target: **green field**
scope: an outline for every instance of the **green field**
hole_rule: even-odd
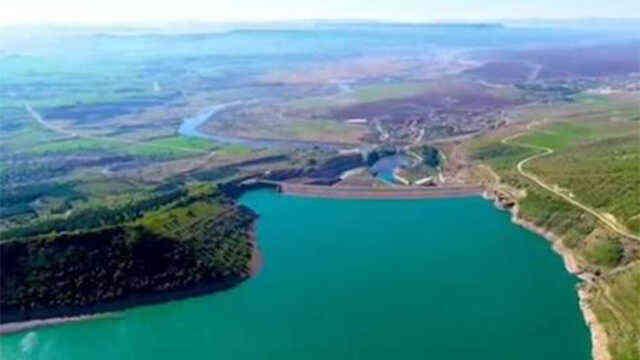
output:
[[[165,210],[161,210],[147,214],[138,223],[151,231],[159,235],[180,238],[181,233],[188,232],[194,222],[198,221],[204,217],[209,217],[213,218],[217,216],[223,211],[224,207],[219,204],[215,204],[207,201],[198,201],[186,206]]]
[[[250,155],[252,153],[252,149],[246,146],[238,144],[230,144],[232,145],[227,145],[216,150],[215,149],[215,154],[220,157],[241,157]]]
[[[38,145],[30,149],[30,152],[35,155],[52,154],[76,154],[85,152],[104,151],[115,151],[120,146],[112,141],[106,141],[95,139],[75,138],[73,139],[49,142]]]
[[[178,136],[172,137],[162,138],[136,144],[125,146],[124,151],[130,155],[158,159],[167,159],[185,157],[204,154],[216,148],[216,144],[207,140]]]
[[[555,150],[561,150],[571,146],[622,136],[629,135],[633,130],[635,124],[627,122],[611,122],[606,114],[601,117],[571,121],[558,122],[543,126],[535,127],[533,131],[519,139],[521,142],[539,146],[549,147]]]
[[[178,148],[186,150],[184,151],[192,150],[196,151],[200,150],[205,151],[212,149],[215,145],[210,141],[202,139],[179,136],[174,137],[170,137],[157,139],[146,142],[145,145],[157,147]]]
[[[3,131],[0,140],[0,148],[4,149],[8,152],[15,152],[28,151],[33,148],[60,139],[66,139],[68,136],[55,133],[46,129],[35,122],[27,122],[29,123],[19,125],[19,128],[8,131]]]
[[[38,140],[39,145],[30,148],[29,152],[34,155],[61,154],[79,154],[85,152],[109,152],[115,154],[125,154],[138,157],[162,160],[174,159],[205,154],[210,151],[219,147],[214,143],[207,140],[184,137],[180,136],[161,138],[133,143],[115,138],[80,138],[66,139],[58,141],[48,141]]]

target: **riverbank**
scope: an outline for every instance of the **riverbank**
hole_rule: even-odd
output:
[[[577,289],[579,304],[584,319],[591,333],[592,351],[592,358],[595,360],[611,360],[611,356],[608,350],[608,338],[603,326],[598,320],[594,312],[589,303],[589,295],[586,287],[593,283],[595,275],[585,271],[581,268],[575,256],[570,249],[563,245],[559,236],[530,222],[523,219],[519,216],[519,209],[516,201],[514,205],[504,206],[497,195],[496,191],[489,190],[485,190],[482,196],[488,200],[493,201],[496,207],[501,210],[508,211],[511,215],[512,222],[544,238],[552,244],[552,248],[563,260],[565,268],[568,272],[576,276],[582,281]]]

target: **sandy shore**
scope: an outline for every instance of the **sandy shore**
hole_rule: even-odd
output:
[[[256,225],[254,221],[253,227],[249,235],[252,246],[252,254],[251,258],[249,262],[249,276],[252,277],[257,275],[263,267],[264,263],[263,257],[258,244],[257,239],[255,227]]]
[[[0,335],[8,334],[30,330],[47,326],[51,326],[84,321],[109,318],[117,318],[119,314],[111,312],[109,313],[101,313],[84,315],[43,319],[24,321],[4,324],[0,324]]]
[[[509,209],[505,209],[499,202],[495,196],[491,195],[485,191],[483,195],[486,199],[494,201],[494,203],[499,209],[509,211],[511,215],[512,222],[547,239],[552,245],[553,250],[562,257],[565,268],[568,272],[575,275],[583,281],[580,285],[577,292],[579,300],[579,305],[586,323],[590,330],[592,345],[592,356],[594,360],[611,360],[611,356],[608,350],[608,340],[607,335],[602,325],[598,321],[594,313],[589,304],[589,295],[586,286],[593,282],[595,277],[593,274],[584,271],[580,266],[574,254],[560,241],[560,237],[553,233],[523,219],[518,216],[519,210],[517,205]]]

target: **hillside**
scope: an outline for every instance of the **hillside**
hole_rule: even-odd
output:
[[[4,231],[0,245],[2,260],[1,302],[2,322],[102,311],[227,287],[247,277],[253,252],[253,244],[250,235],[255,214],[247,208],[237,206],[213,187],[206,185],[177,186],[169,189],[157,188],[132,201],[115,201],[105,206],[105,199],[94,199],[64,215],[44,217]]]
[[[469,156],[478,166],[476,173],[480,180],[490,185],[504,204],[517,204],[517,217],[557,236],[562,244],[556,244],[568,251],[588,280],[582,285],[589,307],[595,314],[606,334],[608,349],[613,359],[637,359],[640,330],[636,315],[640,312],[640,303],[636,300],[640,289],[639,237],[640,233],[640,149],[637,98],[626,96],[580,96],[574,103],[545,107],[531,107],[510,115],[513,119],[512,125],[473,141],[467,147]]]

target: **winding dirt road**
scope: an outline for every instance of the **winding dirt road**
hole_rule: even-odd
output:
[[[536,175],[524,170],[524,165],[533,160],[553,154],[554,150],[552,148],[512,141],[528,133],[534,123],[527,125],[527,130],[504,138],[501,142],[507,145],[516,146],[543,151],[517,162],[516,168],[521,175],[529,179],[541,187],[555,194],[571,204],[589,213],[594,216],[612,230],[617,233],[625,237],[640,241],[640,236],[633,234],[623,227],[605,216],[605,215],[590,207],[579,202],[567,195],[558,191],[553,187],[547,184]]]

